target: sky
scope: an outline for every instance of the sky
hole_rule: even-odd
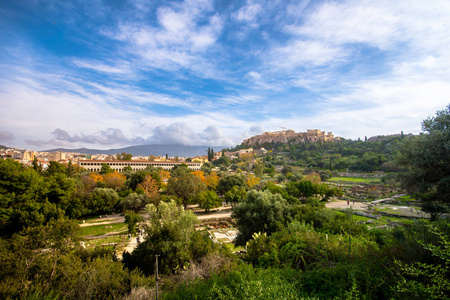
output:
[[[2,0],[0,4],[0,145],[37,150],[61,147],[108,149],[133,145],[152,144],[214,145],[233,146],[254,135],[286,128],[301,132],[311,129],[319,129],[347,139],[353,139],[404,132],[418,134],[421,130],[421,122],[447,106],[450,102],[450,1],[446,0],[420,1],[363,0],[321,1],[219,1],[197,0],[175,1],[113,0],[70,1],[49,0]]]

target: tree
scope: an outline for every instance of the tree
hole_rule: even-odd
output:
[[[222,202],[220,197],[217,195],[215,191],[208,190],[202,192],[197,195],[196,199],[195,199],[197,204],[198,203],[201,208],[208,212],[211,210],[209,209],[220,207]]]
[[[123,211],[130,210],[137,212],[148,204],[148,197],[145,196],[147,195],[140,195],[136,193],[130,193],[130,194],[120,201],[119,206]]]
[[[50,176],[54,174],[61,173],[66,173],[66,167],[62,164],[59,163],[55,161],[50,161],[49,164],[48,168],[45,170],[45,174]]]
[[[235,186],[244,187],[245,187],[245,181],[243,177],[238,175],[231,175],[220,179],[217,187],[218,191],[221,195],[224,195]]]
[[[136,226],[138,222],[143,221],[143,217],[136,213],[132,211],[125,213],[125,223],[127,224],[128,232],[128,233],[133,234],[136,232]]]
[[[190,173],[182,168],[178,168],[173,175],[169,180],[167,190],[168,193],[179,197],[185,209],[186,209],[191,199],[195,197],[204,189],[204,185],[199,178]]]
[[[169,203],[161,202],[158,207],[152,204],[147,205],[146,209],[149,215],[148,219],[143,226],[147,235],[144,242],[140,243],[131,256],[124,256],[124,262],[127,267],[132,268],[138,267],[147,274],[154,273],[155,255],[159,255],[160,266],[159,271],[164,274],[169,274],[181,269],[190,261],[199,258],[193,252],[192,241],[199,242],[195,237],[201,233],[196,232],[194,226],[198,219],[193,212],[184,210],[182,207],[178,207],[172,199]],[[210,244],[212,247],[212,240]]]
[[[192,174],[200,179],[202,183],[206,184],[206,177],[204,176],[204,172],[200,170],[198,171],[192,171],[191,174]]]
[[[401,173],[400,178],[403,187],[418,198],[422,203],[422,209],[431,214],[431,219],[436,220],[440,213],[447,211],[448,205],[450,201],[450,105],[445,109],[437,112],[436,116],[424,120],[422,124],[422,129],[425,133],[418,136],[403,139],[397,159],[397,163],[405,168],[405,172]]]
[[[108,173],[113,172],[113,171],[109,165],[105,163],[102,163],[101,165],[101,169],[99,173],[103,175]]]
[[[292,167],[293,166],[288,165],[284,165],[281,171],[281,172],[285,177],[288,173],[292,173],[293,172]]]
[[[55,181],[53,176],[46,180],[32,168],[26,168],[19,163],[10,159],[4,160],[0,159],[0,235],[9,235],[28,227],[41,225],[45,224],[52,219],[61,219],[65,213],[58,202],[67,200],[70,193],[73,189],[73,182],[64,180],[65,175],[61,174],[54,175],[56,180],[61,177],[64,184],[60,191],[58,186],[49,183]],[[49,201],[49,189],[50,187],[51,196]],[[55,203],[50,202],[55,200]]]
[[[253,170],[256,176],[261,177],[262,177],[264,170],[264,164],[261,162],[259,162],[255,164],[254,163]]]
[[[70,159],[69,161],[66,168],[66,173],[68,177],[72,177],[75,173],[76,172],[76,168],[73,165]]]
[[[206,174],[212,173],[211,172],[212,167],[213,169],[213,165],[207,162],[206,162],[201,166],[201,170]]]
[[[119,200],[119,196],[113,189],[107,188],[96,188],[91,195],[91,201],[90,205],[91,213],[101,213],[108,212],[114,209]]]
[[[250,189],[252,188],[259,183],[260,179],[260,178],[255,176],[251,174],[247,176],[247,180],[246,183],[248,188]]]
[[[218,159],[213,161],[212,164],[215,166],[224,166],[229,167],[231,165],[231,161],[225,156],[222,156]]]
[[[432,256],[439,259],[442,263],[433,264],[416,261],[410,264],[395,260],[396,264],[400,267],[401,272],[394,291],[400,299],[447,299],[450,292],[450,280],[448,274],[448,270],[450,266],[450,243],[449,236],[436,227],[428,225],[428,235],[435,235],[438,239],[438,244],[426,244],[423,240],[418,240],[418,243],[431,253]]]
[[[246,197],[240,204],[233,208],[232,218],[236,218],[239,231],[235,244],[240,245],[244,245],[251,238],[254,233],[261,232],[269,234],[280,228],[288,218],[290,211],[290,205],[278,194],[273,194],[268,191],[258,191],[252,190],[248,192]]]
[[[216,190],[219,180],[219,178],[216,172],[210,172],[209,175],[205,176],[206,183],[207,187],[211,190]]]
[[[111,172],[104,175],[103,176],[103,182],[105,183],[106,187],[111,188],[117,191],[117,190],[123,186],[126,180],[126,176],[117,172]]]
[[[130,161],[132,158],[132,154],[127,153],[123,152],[120,154],[116,154],[116,156],[117,160],[128,161]]]
[[[147,174],[144,179],[139,185],[138,183],[138,187],[142,187],[146,196],[152,199],[154,199],[158,197],[159,186],[156,180],[154,180],[151,174]]]
[[[33,169],[35,169],[38,173],[42,173],[42,165],[38,160],[36,156],[35,156],[32,163]]]
[[[130,292],[133,280],[130,272],[125,268],[121,262],[113,261],[113,255],[112,248],[104,247],[93,249],[83,249],[80,244],[80,228],[76,221],[63,220],[51,220],[46,226],[40,226],[29,228],[13,236],[8,241],[0,239],[0,279],[0,299],[65,299],[69,300],[82,299],[120,299]]]
[[[227,191],[225,195],[225,199],[227,203],[231,203],[233,206],[240,202],[241,200],[245,198],[247,192],[246,191],[244,188],[237,185],[235,185],[231,190]]]

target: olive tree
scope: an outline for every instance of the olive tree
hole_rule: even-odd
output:
[[[291,207],[283,197],[279,194],[273,194],[269,191],[262,191],[250,190],[245,197],[238,205],[233,208],[232,217],[236,219],[239,230],[239,233],[236,239],[236,245],[244,245],[252,236],[256,232],[271,233],[279,229],[281,225],[285,223],[289,218]]]
[[[447,211],[450,198],[450,105],[445,109],[437,112],[436,116],[427,119],[423,121],[422,126],[423,133],[418,136],[404,139],[400,149],[400,153],[397,157],[398,164],[404,167],[405,171],[399,176],[403,187],[416,196],[422,203],[422,209],[431,214],[432,220],[435,220],[439,214]]]

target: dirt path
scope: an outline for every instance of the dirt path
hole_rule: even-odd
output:
[[[218,211],[220,212],[215,212],[208,214],[199,215],[198,218],[199,220],[216,219],[223,218],[227,218],[231,217],[231,211],[225,212]]]
[[[334,200],[336,201],[326,203],[326,208],[333,209],[342,209],[351,208],[357,210],[366,210],[367,208],[367,203],[355,202],[350,201],[348,205],[347,202],[348,201],[338,200]]]

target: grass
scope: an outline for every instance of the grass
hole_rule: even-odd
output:
[[[98,236],[106,234],[115,232],[118,233],[122,233],[128,230],[126,224],[122,223],[114,223],[112,224],[107,224],[90,226],[82,227],[82,236]]]
[[[417,200],[413,198],[412,199],[410,195],[407,195],[405,196],[398,197],[397,201],[398,200],[404,202],[413,201],[417,201]]]
[[[85,241],[86,242],[84,243],[90,247],[95,247],[100,246],[106,244],[113,244],[111,243],[119,244],[123,244],[124,247],[125,245],[127,240],[127,236],[125,235],[114,235],[108,237],[96,239],[89,239]]]
[[[372,183],[377,184],[381,183],[381,179],[379,178],[369,178],[351,177],[332,177],[326,181],[335,182],[346,182],[351,183],[349,182],[358,183]]]
[[[120,218],[104,219],[94,218],[96,219],[91,219],[85,220],[86,225],[87,224],[92,223],[101,223],[114,221]],[[82,221],[77,222],[80,224],[81,224],[84,222]]]

